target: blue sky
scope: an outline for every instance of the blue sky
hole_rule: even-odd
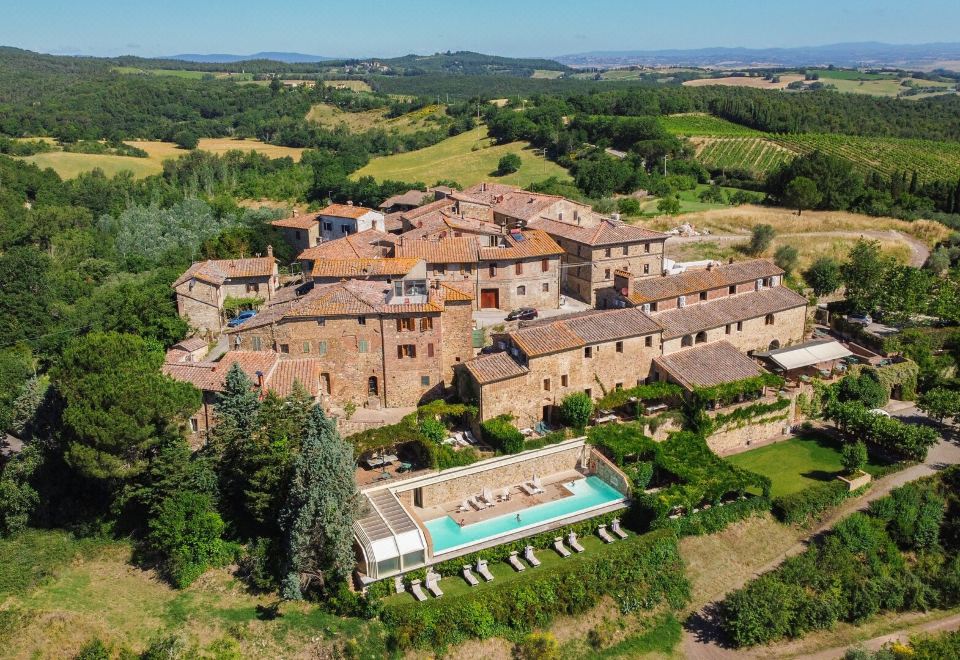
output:
[[[232,0],[228,2],[197,0],[0,0],[0,44],[44,52],[101,55],[131,54],[149,56],[183,53],[290,51],[332,56],[389,56],[450,50],[469,50],[513,56],[556,55],[588,51],[707,47],[711,46],[784,47],[860,41],[915,43],[960,40],[960,0],[800,0],[654,0],[579,0],[474,0],[394,1],[344,0]]]

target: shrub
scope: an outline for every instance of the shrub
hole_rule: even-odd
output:
[[[776,233],[773,227],[767,224],[760,224],[754,226],[751,230],[751,238],[746,248],[747,253],[752,256],[758,256],[765,252],[769,247]]]
[[[509,153],[500,158],[497,169],[495,173],[498,176],[503,176],[519,171],[521,164],[520,156],[514,153]]]
[[[835,386],[837,399],[842,402],[858,401],[869,409],[879,408],[887,403],[889,392],[880,382],[876,372],[872,370],[863,370],[860,374],[844,376]]]
[[[730,524],[753,516],[762,514],[770,510],[770,500],[765,497],[750,497],[727,504],[719,505],[677,518],[661,518],[652,522],[651,529],[672,529],[679,537],[704,535],[715,533],[723,530]]]
[[[627,216],[633,216],[640,215],[641,211],[641,207],[640,203],[637,199],[630,197],[624,197],[617,200],[617,208],[620,213]]]
[[[605,454],[619,466],[623,466],[628,458],[636,461],[646,457],[652,457],[656,449],[656,444],[653,440],[642,433],[642,425],[635,423],[627,423],[625,424],[606,424],[590,428],[587,433],[587,442],[604,450]]]
[[[101,639],[98,637],[92,639],[86,643],[76,655],[74,660],[110,660],[111,655],[109,649]]]
[[[230,550],[221,537],[224,527],[223,521],[214,509],[209,496],[187,491],[179,491],[162,501],[156,516],[150,522],[149,544],[164,558],[165,572],[175,586],[182,588],[188,586],[209,567],[225,563],[230,557]]]
[[[441,444],[447,436],[447,430],[443,423],[431,417],[420,420],[419,429],[420,433],[427,439],[437,444]]]
[[[837,506],[849,496],[848,486],[837,479],[819,484],[816,484],[798,492],[773,498],[772,508],[774,515],[783,522],[789,524],[806,524],[818,519],[821,514],[828,509]]]
[[[548,632],[535,632],[527,635],[519,642],[515,645],[513,653],[514,657],[518,660],[559,660],[560,656],[559,644],[554,636]]]
[[[842,450],[842,454],[841,461],[847,474],[851,475],[863,470],[867,463],[868,457],[867,446],[861,441],[845,444]]]
[[[518,453],[524,449],[524,437],[512,423],[513,416],[506,414],[481,422],[481,428],[484,439],[494,448],[508,454]]]
[[[591,397],[584,392],[576,392],[566,396],[561,403],[561,412],[563,418],[568,425],[576,429],[581,430],[585,428],[591,417],[593,412],[593,403]]]

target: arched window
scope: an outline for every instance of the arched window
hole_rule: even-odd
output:
[[[707,333],[704,331],[702,331],[696,334],[695,343],[699,344],[700,343],[705,343],[707,340]]]
[[[379,392],[378,387],[378,380],[376,376],[372,376],[368,378],[368,395],[374,396],[378,396]]]
[[[521,296],[526,295],[526,287],[525,285],[521,285],[517,287],[517,295]]]
[[[775,339],[771,341],[768,347],[768,350],[772,351],[780,348],[780,344],[779,340]]]
[[[693,337],[690,335],[685,335],[681,340],[681,347],[685,347],[692,346],[693,344]]]
[[[765,318],[765,325],[769,326],[775,324],[775,318],[774,314],[767,314]]]

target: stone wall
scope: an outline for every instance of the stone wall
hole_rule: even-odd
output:
[[[187,319],[188,323],[205,335],[218,334],[223,328],[221,309],[223,302],[222,292],[220,288],[196,279],[192,284],[188,281],[181,284],[175,289],[177,301],[178,314]]]
[[[466,361],[475,356],[472,341],[473,320],[472,315],[473,303],[469,301],[447,302],[441,315],[442,331],[441,347],[442,351],[442,376],[445,386],[451,386],[454,381],[454,369],[456,365]]]
[[[791,404],[782,410],[774,411],[752,419],[740,422],[736,425],[730,424],[707,437],[707,444],[717,455],[729,455],[761,446],[781,437],[788,431],[796,416],[796,397],[798,391],[787,394]],[[748,401],[707,413],[713,418],[720,414],[729,414],[739,408],[744,408],[759,403],[769,403],[777,400],[771,397]]]
[[[806,307],[802,306],[774,314],[774,325],[766,325],[765,316],[744,320],[740,330],[736,322],[706,330],[707,342],[726,340],[745,353],[752,350],[767,351],[772,341],[777,340],[782,348],[802,340],[806,313]],[[663,354],[666,355],[682,349],[682,337],[677,337],[663,341]]]
[[[498,308],[504,310],[511,310],[520,307],[531,307],[539,309],[555,309],[559,308],[560,282],[560,256],[553,256],[543,259],[539,258],[516,261],[481,261],[477,270],[476,296],[478,308],[481,303],[481,291],[485,289],[497,289],[499,301]],[[495,275],[491,275],[490,266],[496,265]],[[543,262],[546,262],[547,269],[543,270]],[[518,264],[522,272],[517,273]]]
[[[481,471],[476,473],[459,476],[434,484],[422,486],[422,503],[424,508],[435,506],[448,502],[456,502],[481,493],[485,487],[494,491],[519,484],[531,480],[534,475],[543,476],[574,469],[579,465],[584,452],[584,447],[579,445],[544,456],[534,457]],[[407,503],[402,494],[398,493],[402,502]]]
[[[623,472],[612,463],[599,451],[594,447],[588,447],[589,455],[588,462],[589,472],[593,474],[615,489],[626,496],[631,495],[631,485],[629,480]]]

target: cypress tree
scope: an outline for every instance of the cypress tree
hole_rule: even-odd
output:
[[[321,587],[347,579],[354,564],[352,545],[352,524],[359,511],[359,495],[355,481],[353,449],[339,437],[334,422],[326,417],[321,407],[315,406],[311,411],[300,453],[294,463],[288,498],[280,519],[284,545],[284,565],[281,595],[288,599],[301,599],[305,588],[316,579]]]
[[[215,406],[215,413],[218,419],[218,424],[230,424],[234,427],[247,433],[251,430],[260,405],[257,392],[253,388],[253,383],[242,370],[238,363],[234,362],[229,369],[225,379],[224,388]]]

